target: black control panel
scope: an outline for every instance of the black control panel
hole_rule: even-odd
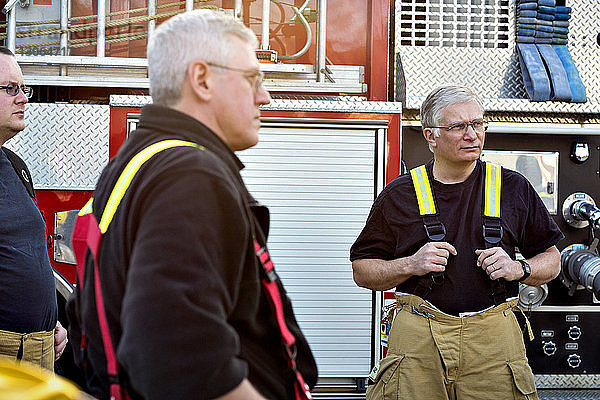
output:
[[[526,338],[527,355],[534,374],[600,374],[600,363],[597,356],[600,352],[600,342],[597,331],[600,326],[600,307],[595,312],[592,307],[569,307],[564,311],[532,311],[529,317],[535,338],[530,343]],[[590,312],[587,308],[592,308]]]

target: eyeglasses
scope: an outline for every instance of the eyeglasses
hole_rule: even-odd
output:
[[[249,81],[255,92],[257,92],[262,88],[264,79],[264,74],[261,70],[235,68],[213,63],[207,62],[207,64],[213,67],[219,68],[223,69],[242,73],[248,81]]]
[[[28,99],[32,97],[33,92],[33,88],[29,86],[22,85],[20,86],[14,83],[10,83],[10,84],[4,86],[0,86],[0,89],[5,89],[7,94],[11,96],[17,96],[19,92],[20,91],[24,92],[23,93]]]
[[[428,128],[434,128],[445,129],[446,131],[460,133],[465,133],[469,126],[475,131],[481,133],[485,132],[489,125],[487,121],[480,119],[476,120],[469,122],[462,122],[458,123],[448,126],[433,126]]]

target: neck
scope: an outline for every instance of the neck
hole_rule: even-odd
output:
[[[434,178],[441,183],[450,184],[464,182],[471,174],[476,166],[477,160],[463,163],[449,163],[442,159],[434,157],[433,174]]]

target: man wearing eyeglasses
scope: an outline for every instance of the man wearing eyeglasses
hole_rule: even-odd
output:
[[[517,303],[519,282],[537,286],[556,278],[560,269],[560,255],[555,245],[564,237],[551,217],[531,184],[517,172],[482,162],[479,158],[483,149],[487,125],[481,101],[470,89],[459,86],[445,86],[431,92],[421,106],[421,121],[424,137],[434,156],[429,163],[397,178],[386,187],[375,201],[363,230],[352,247],[350,256],[356,284],[374,290],[396,289],[397,307],[389,338],[388,354],[372,371],[367,399],[386,396],[410,399],[537,399],[533,376],[527,361],[522,333],[513,311]],[[524,260],[517,260],[515,248],[519,249]]]
[[[266,243],[269,225],[268,209],[257,202],[247,190],[239,173],[243,165],[234,153],[256,145],[260,123],[260,106],[270,103],[270,96],[263,86],[260,65],[254,52],[258,43],[253,32],[229,15],[205,9],[183,13],[159,25],[148,41],[149,86],[153,104],[143,107],[137,127],[101,174],[91,205],[103,235],[97,264],[106,319],[118,363],[118,375],[109,378],[105,350],[95,302],[93,257],[87,256],[85,276],[68,306],[71,342],[86,347],[77,360],[84,368],[89,392],[100,398],[108,398],[110,384],[119,383],[132,399],[307,399],[306,386],[300,383],[300,376],[311,388],[317,381],[317,369],[310,348],[296,321],[289,300],[277,275],[271,270]],[[128,182],[109,225],[103,224],[115,187],[125,187],[117,182]]]
[[[23,161],[9,149],[2,147],[0,153],[0,355],[37,364],[53,371],[55,359],[59,358],[66,345],[66,332],[57,320],[57,305],[54,279],[47,252],[45,223],[34,201],[34,192],[29,173]],[[32,93],[32,88],[23,85],[23,75],[11,51],[0,46],[0,147],[25,128],[25,107]]]

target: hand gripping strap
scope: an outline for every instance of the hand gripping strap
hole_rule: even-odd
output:
[[[102,236],[107,230],[121,201],[137,172],[146,161],[159,152],[169,148],[185,146],[203,148],[195,143],[178,140],[165,140],[148,146],[130,160],[119,177],[110,195],[99,225],[92,211],[93,198],[81,209],[76,220],[72,238],[73,246],[77,262],[77,274],[81,292],[84,282],[85,263],[87,248],[93,256],[94,266],[94,290],[97,314],[107,363],[107,371],[110,388],[110,396],[111,400],[129,399],[127,392],[122,390],[118,376],[118,364],[108,325],[99,273],[98,258]]]
[[[264,272],[262,279],[263,285],[267,293],[270,304],[282,337],[282,343],[286,351],[288,358],[288,364],[296,376],[296,381],[294,386],[295,396],[295,400],[311,400],[312,396],[309,389],[296,365],[296,340],[286,324],[283,308],[281,293],[277,284],[277,275],[274,269],[274,265],[266,248],[260,246],[257,240],[254,240],[254,247],[256,255],[259,260]]]

